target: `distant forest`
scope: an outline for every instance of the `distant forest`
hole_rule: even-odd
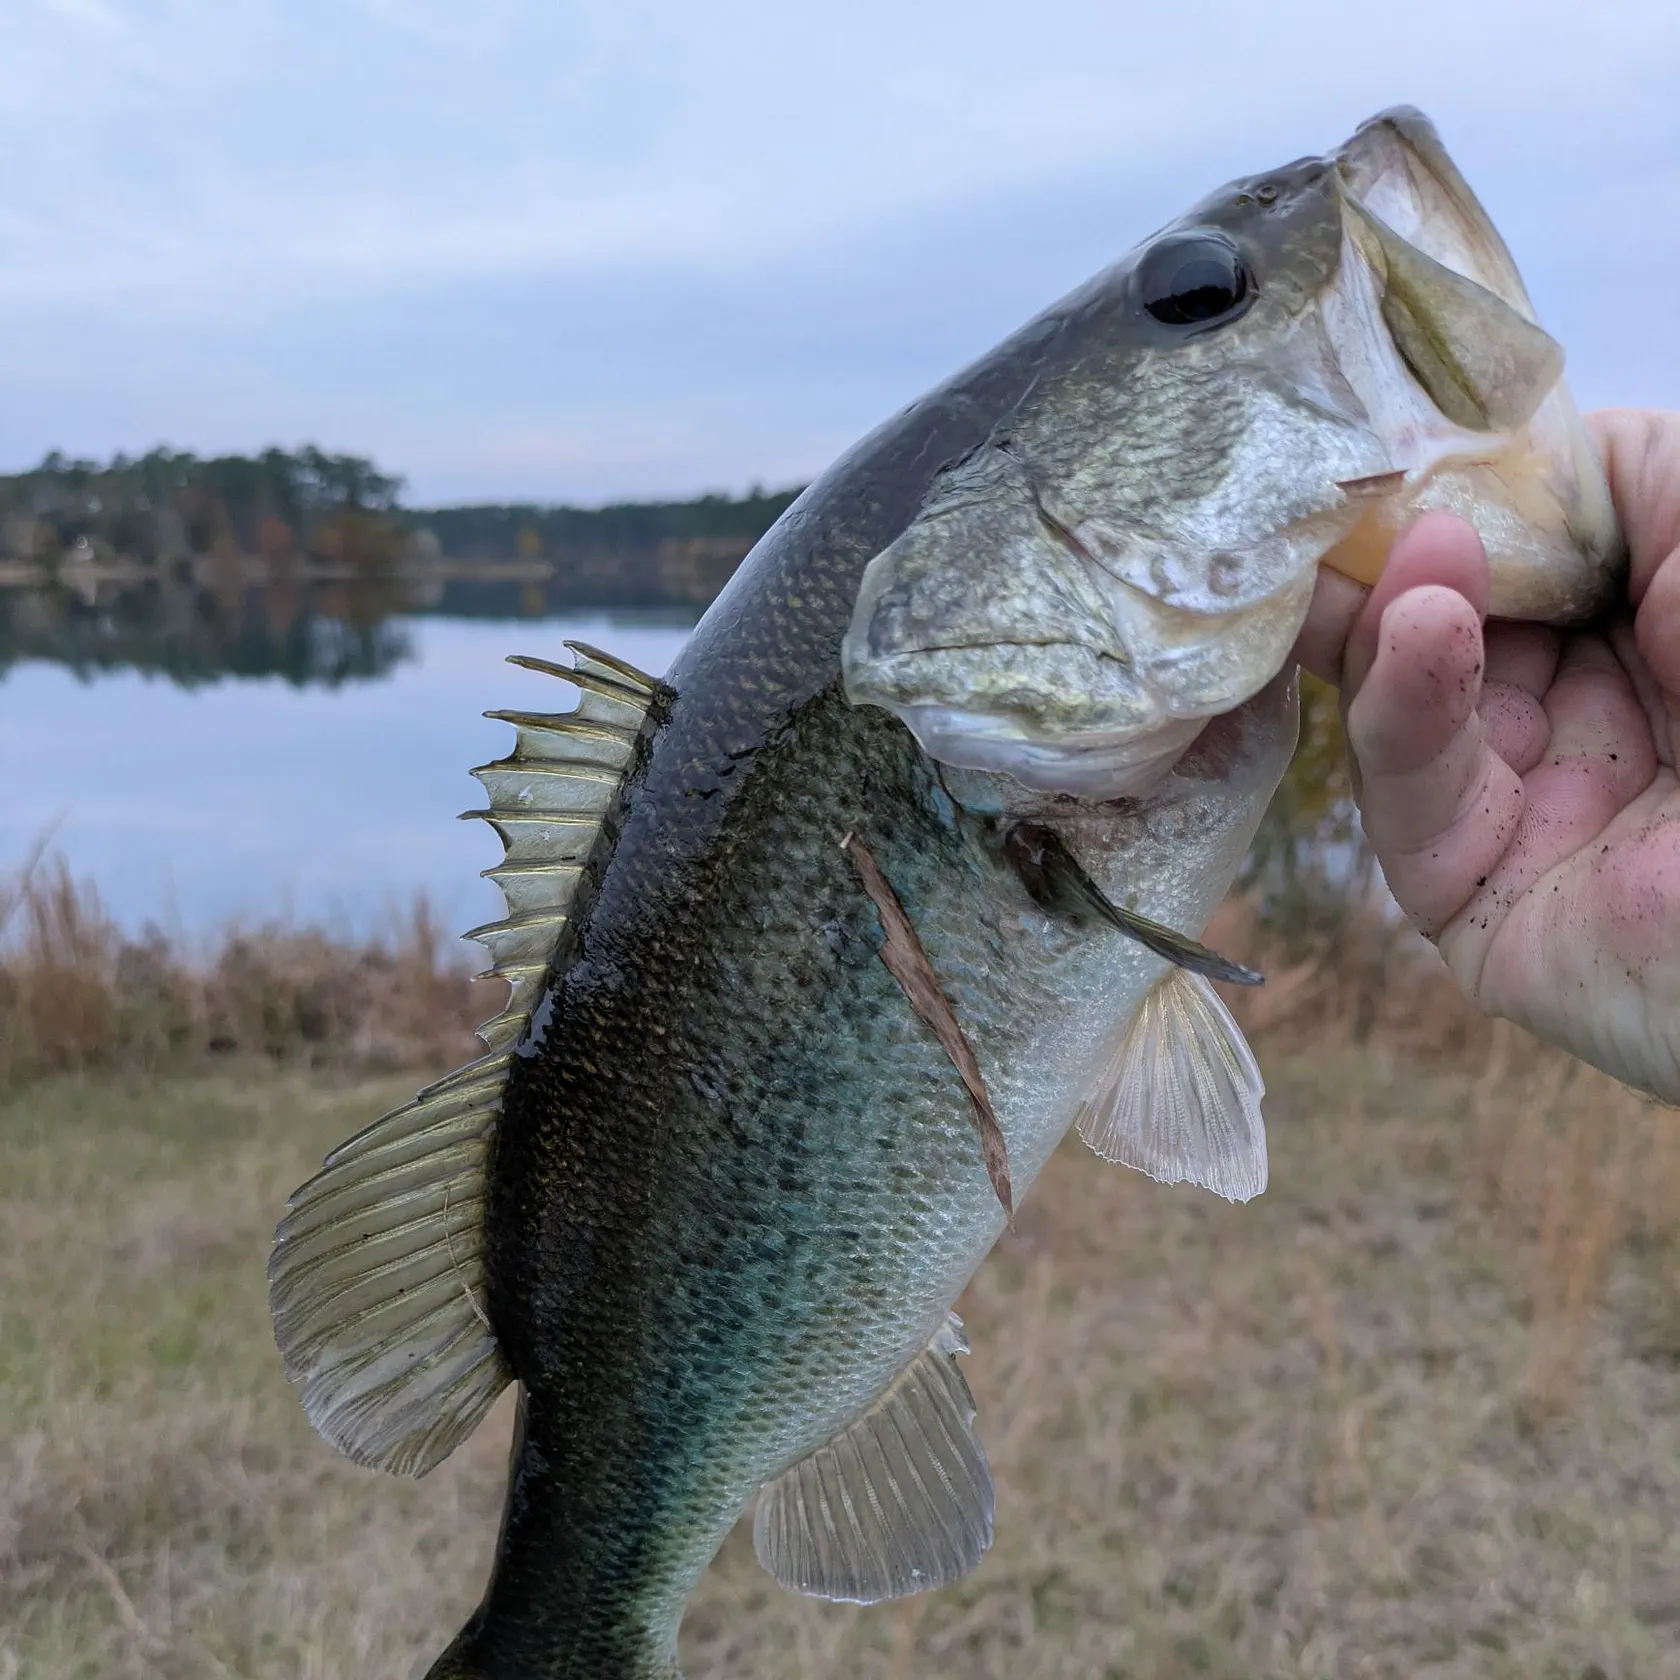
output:
[[[330,576],[365,582],[432,576],[432,597],[480,577],[539,583],[549,607],[703,606],[715,595],[753,544],[794,500],[798,490],[585,508],[532,504],[415,509],[401,504],[403,481],[366,458],[305,448],[206,459],[165,449],[102,463],[50,454],[35,470],[0,477],[0,564],[18,583],[35,574],[58,579],[68,572],[133,571],[160,578],[233,566],[254,580]]]

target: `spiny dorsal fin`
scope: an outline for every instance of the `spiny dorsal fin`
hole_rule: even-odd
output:
[[[577,663],[570,668],[529,656],[513,656],[508,662],[575,683],[581,694],[575,710],[560,714],[502,711],[485,715],[514,724],[517,738],[511,755],[471,771],[487,791],[488,809],[462,814],[490,822],[504,842],[503,863],[483,873],[502,888],[508,914],[467,934],[489,950],[493,974],[508,981],[511,993],[504,1009],[478,1029],[486,1044],[497,1050],[517,1040],[534,1009],[581,873],[628,768],[645,719],[662,691],[662,685],[629,665],[582,643],[566,642]]]
[[[479,1030],[489,1053],[433,1084],[341,1146],[291,1199],[269,1263],[270,1305],[288,1378],[301,1385],[305,1410],[323,1437],[357,1462],[403,1474],[424,1475],[470,1433],[511,1376],[484,1309],[483,1222],[486,1162],[510,1060],[551,965],[579,877],[613,803],[661,684],[583,644],[567,643],[578,659],[575,670],[524,657],[512,661],[577,683],[582,700],[569,714],[490,713],[514,724],[517,740],[509,757],[474,771],[490,797],[484,816],[504,838],[504,863],[484,873],[502,887],[508,915],[473,932],[512,991],[508,1005]]]
[[[1139,1169],[1163,1183],[1192,1182],[1234,1201],[1247,1201],[1266,1189],[1267,1155],[1261,1103],[1265,1088],[1257,1063],[1236,1022],[1204,976],[1175,968],[1158,982],[1122,1030],[1094,1090],[1076,1117],[1080,1134],[1101,1157]]]
[[[760,1491],[754,1522],[754,1543],[760,1562],[782,1586],[815,1596],[866,1604],[947,1585],[975,1567],[992,1541],[994,1489],[985,1453],[972,1427],[976,1405],[954,1357],[969,1350],[959,1320],[953,1313],[926,1349],[907,1366],[874,1404],[835,1437]]]

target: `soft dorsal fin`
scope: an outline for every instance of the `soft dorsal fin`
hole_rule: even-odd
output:
[[[488,1053],[429,1087],[334,1151],[318,1174],[292,1195],[269,1263],[270,1305],[285,1368],[318,1432],[357,1463],[418,1476],[439,1463],[476,1425],[511,1375],[484,1309],[483,1222],[487,1157],[509,1063],[549,971],[579,878],[616,798],[650,711],[665,690],[655,680],[581,643],[566,643],[577,659],[574,669],[522,657],[512,661],[574,682],[582,694],[576,710],[560,714],[489,713],[516,726],[517,740],[510,756],[474,771],[488,793],[489,809],[467,814],[488,819],[504,840],[505,860],[485,873],[504,891],[508,915],[469,934],[484,944],[511,993],[506,1007],[479,1029]]]
[[[754,1522],[754,1543],[760,1562],[782,1586],[816,1596],[865,1604],[924,1591],[952,1582],[976,1566],[992,1541],[994,1490],[985,1453],[972,1427],[976,1405],[955,1358],[969,1347],[954,1313],[931,1342],[898,1376],[874,1404],[831,1440],[760,1491]]]
[[[1188,1182],[1204,1186],[1233,1201],[1247,1201],[1266,1189],[1268,1167],[1261,1103],[1265,1088],[1257,1063],[1233,1017],[1203,976],[1176,968],[1161,979],[1121,1030],[1098,1083],[1076,1118],[1080,1134],[1101,1157],[1141,1170],[1162,1183]]]

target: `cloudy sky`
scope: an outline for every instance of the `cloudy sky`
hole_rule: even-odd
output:
[[[1376,108],[1405,100],[1428,110],[1510,241],[1584,402],[1680,403],[1680,10],[1671,0],[1414,0],[1378,6],[1339,0],[1151,0],[123,0],[0,0],[0,471],[33,463],[50,447],[89,455],[166,443],[207,453],[308,440],[369,454],[408,477],[411,500],[522,497],[589,500],[801,481],[857,436],[1224,179],[1329,148]]]

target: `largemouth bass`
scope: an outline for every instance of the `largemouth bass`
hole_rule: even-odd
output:
[[[778,1580],[801,1591],[864,1602],[943,1585],[976,1565],[992,1537],[993,1493],[951,1307],[1052,1150],[1075,1122],[1101,1155],[1243,1200],[1266,1184],[1260,1073],[1207,976],[1246,977],[1192,942],[1231,882],[1294,744],[1291,650],[1321,563],[1373,577],[1399,524],[1430,505],[1465,512],[1489,546],[1496,612],[1566,622],[1590,616],[1617,591],[1623,551],[1601,472],[1504,245],[1421,115],[1379,116],[1339,151],[1228,185],[857,446],[804,494],[742,566],[663,681],[576,647],[576,711],[516,715],[513,754],[477,772],[503,842],[507,919],[478,932],[512,991],[481,1058],[347,1142],[291,1200],[269,1268],[278,1341],[315,1427],[358,1462],[418,1475],[442,1460],[515,1380],[520,1413],[498,1559],[481,1607],[430,1671],[435,1680],[672,1680],[683,1604],[726,1534],[754,1499],[757,1553]]]

